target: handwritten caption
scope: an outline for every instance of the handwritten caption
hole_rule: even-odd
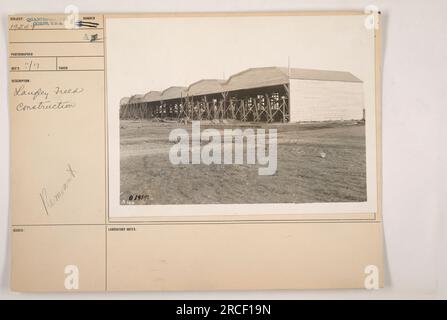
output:
[[[24,101],[20,101],[15,107],[16,111],[22,112],[27,111],[50,110],[58,110],[75,108],[76,104],[72,99],[72,97],[83,93],[85,89],[81,87],[67,88],[57,86],[53,88],[49,89],[38,87],[40,88],[30,88],[25,84],[21,84],[13,89],[13,96],[23,98]]]

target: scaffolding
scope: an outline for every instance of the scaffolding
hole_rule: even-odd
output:
[[[218,93],[213,93],[196,96],[191,96],[187,94],[183,97],[168,99],[163,99],[161,95],[158,101],[146,101],[141,96],[135,97],[131,97],[127,102],[122,104],[120,110],[120,119],[147,119],[190,120],[236,120],[244,122],[265,122],[269,123],[278,122],[288,122],[290,119],[288,91],[287,85],[278,86],[246,90],[230,91],[225,91]]]

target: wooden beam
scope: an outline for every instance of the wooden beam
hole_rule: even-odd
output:
[[[267,104],[267,122],[272,122],[274,121],[272,111],[270,99],[269,95],[266,92],[265,97]]]

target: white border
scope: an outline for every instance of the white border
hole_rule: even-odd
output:
[[[369,82],[372,90],[364,90],[364,96],[366,117],[365,134],[366,140],[367,202],[321,203],[307,203],[237,204],[157,205],[120,205],[120,174],[119,117],[118,106],[114,105],[110,96],[110,88],[107,84],[108,160],[108,202],[109,218],[114,218],[179,217],[216,216],[235,216],[278,215],[285,214],[289,215],[308,214],[347,214],[351,213],[364,214],[377,212],[376,144],[375,67],[375,53],[374,53],[370,62],[371,72]],[[119,23],[126,23],[130,20],[139,19],[172,19],[171,17],[127,18],[107,17],[105,22],[105,42],[106,58],[109,47],[107,40],[109,38],[108,33],[112,24]],[[370,40],[372,44],[371,50],[375,52],[374,43],[374,32],[372,29]],[[111,67],[111,62],[107,60],[106,70]],[[265,216],[263,219],[269,220]],[[300,15],[295,17],[299,19]]]

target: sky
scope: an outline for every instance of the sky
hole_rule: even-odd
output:
[[[108,84],[114,89],[112,103],[121,97],[139,93],[143,94],[151,90],[162,90],[170,86],[186,86],[201,79],[226,78],[249,67],[274,66],[287,67],[290,59],[290,67],[349,71],[361,79],[367,81],[371,57],[370,38],[373,32],[364,26],[364,16],[321,16],[264,17],[200,17],[108,19],[106,27],[107,66]]]

